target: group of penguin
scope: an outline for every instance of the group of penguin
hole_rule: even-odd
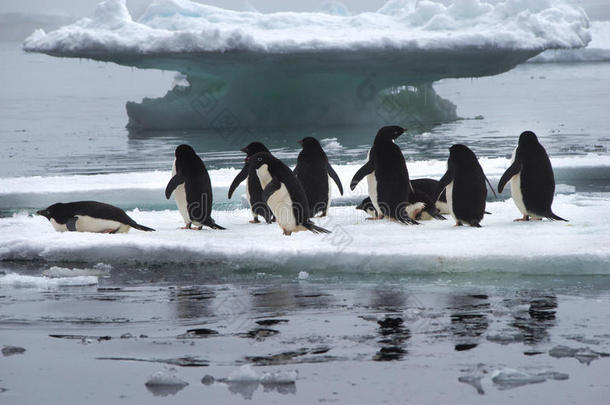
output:
[[[477,228],[486,213],[487,183],[494,193],[474,152],[465,145],[457,144],[450,147],[446,172],[439,181],[428,179],[410,180],[405,158],[395,140],[406,131],[398,126],[385,126],[379,130],[369,151],[367,161],[354,175],[349,186],[352,191],[366,176],[369,196],[355,208],[369,212],[372,220],[388,218],[404,224],[419,224],[418,220],[434,218],[444,220],[443,214],[450,214],[458,226],[466,224]],[[306,230],[316,233],[331,232],[313,223],[311,218],[317,215],[326,216],[331,202],[331,181],[335,182],[342,195],[343,186],[318,140],[310,136],[298,141],[303,147],[294,170],[272,155],[261,142],[253,142],[241,150],[246,154],[245,164],[230,186],[228,193],[230,199],[236,189],[245,179],[247,196],[253,218],[250,223],[258,223],[261,216],[267,223],[277,222],[285,235]],[[498,185],[499,193],[510,180],[513,201],[523,216],[516,221],[548,219],[566,221],[551,211],[555,187],[554,175],[549,157],[533,132],[525,131],[520,136],[509,167],[502,176]],[[165,190],[167,200],[173,193],[186,229],[200,230],[203,226],[223,230],[212,218],[212,185],[204,163],[191,146],[183,144],[176,148],[171,178]],[[154,229],[138,224],[118,207],[96,201],[81,201],[69,203],[56,203],[36,213],[49,219],[56,231],[71,231],[105,233],[127,233],[131,227],[143,231],[154,231]]]

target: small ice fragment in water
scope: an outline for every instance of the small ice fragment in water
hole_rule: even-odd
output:
[[[551,371],[545,371],[547,372],[543,372],[536,374],[539,376],[543,377],[547,379],[558,380],[565,380],[569,379],[569,375],[567,373],[563,373]]]
[[[571,348],[567,346],[562,345],[558,345],[553,348],[549,351],[549,356],[557,358],[572,357],[576,359],[583,364],[589,364],[593,361],[601,357],[607,357],[610,355],[608,353],[598,352],[592,350],[587,347],[583,348]]]
[[[458,381],[464,383],[468,384],[472,386],[476,389],[478,394],[482,395],[486,394],[481,384],[481,382],[482,376],[462,376],[458,378]]]
[[[298,275],[298,279],[300,280],[304,280],[309,278],[309,273],[305,271],[300,271]]]
[[[509,389],[529,384],[541,383],[547,380],[543,375],[536,375],[513,369],[507,368],[499,370],[495,370],[492,375],[492,381],[499,386],[500,389]]]
[[[176,376],[175,369],[171,369],[168,371],[163,370],[155,372],[151,375],[145,385],[150,392],[155,396],[163,396],[174,395],[189,384]]]
[[[119,337],[122,339],[129,339],[135,337],[130,333],[128,332],[123,334]]]
[[[259,382],[259,377],[255,370],[253,369],[251,365],[242,365],[239,369],[232,372],[227,379],[227,381],[232,382]]]
[[[25,348],[14,346],[6,345],[2,348],[2,352],[3,356],[11,356],[17,354],[23,354],[26,350]]]
[[[298,374],[298,370],[279,370],[274,372],[264,372],[260,380],[262,384],[277,384],[275,385],[284,384],[295,384]]]

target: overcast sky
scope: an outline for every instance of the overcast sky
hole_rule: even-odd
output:
[[[34,12],[67,14],[78,17],[90,15],[95,6],[101,0],[0,0],[0,13],[13,12]],[[317,9],[325,0],[200,0],[197,2],[238,10],[244,10],[248,2],[258,10],[262,12],[268,12],[282,10],[304,11]],[[610,19],[610,0],[578,0],[586,9],[592,19]],[[385,0],[343,0],[342,2],[353,12],[372,11],[377,9],[387,1]],[[133,14],[138,15],[152,0],[128,0],[127,4]],[[487,0],[492,3],[499,0]],[[450,0],[443,0],[443,2],[450,2]]]

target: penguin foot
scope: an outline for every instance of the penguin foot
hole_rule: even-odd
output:
[[[182,229],[191,229],[191,223],[187,224],[186,226],[179,228]]]
[[[249,221],[249,223],[256,224],[256,223],[260,223],[260,220],[259,222],[258,218],[259,217],[255,218],[254,219]]]
[[[529,216],[528,215],[524,215],[522,218],[518,218],[513,221],[515,222],[525,222],[530,220]]]
[[[369,217],[365,219],[367,220],[381,220],[385,217],[381,216],[376,216],[378,217]]]
[[[456,227],[463,226],[462,222],[458,221],[456,221],[456,226],[455,224]]]
[[[194,227],[191,229],[199,231],[202,230],[203,226],[198,226],[200,227]]]
[[[104,234],[112,234],[117,233],[115,232],[119,229],[106,229],[101,232]]]
[[[283,233],[283,235],[287,236],[291,236],[292,232],[287,230],[283,228],[282,227]]]

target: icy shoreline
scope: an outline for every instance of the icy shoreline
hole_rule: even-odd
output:
[[[514,272],[528,274],[608,274],[610,270],[610,236],[607,232],[610,222],[605,214],[610,207],[607,194],[582,194],[557,195],[554,209],[559,215],[571,219],[569,223],[548,222],[512,223],[519,213],[511,200],[488,203],[487,209],[494,214],[484,217],[482,229],[454,227],[450,218],[446,221],[428,221],[419,226],[406,226],[387,221],[367,221],[363,212],[355,210],[353,206],[332,208],[329,219],[316,219],[317,223],[334,232],[326,237],[303,232],[285,238],[277,225],[249,224],[249,210],[215,211],[213,215],[217,223],[227,227],[226,231],[188,231],[176,229],[182,225],[177,211],[133,211],[129,213],[136,221],[156,228],[157,232],[147,234],[132,230],[128,235],[109,235],[78,233],[56,233],[44,218],[20,214],[0,219],[0,261],[23,261],[105,263],[121,263],[129,265],[168,265],[182,263],[206,264],[223,263],[236,267],[263,267],[277,271],[340,271],[359,272],[396,271],[400,272],[475,271]]]

